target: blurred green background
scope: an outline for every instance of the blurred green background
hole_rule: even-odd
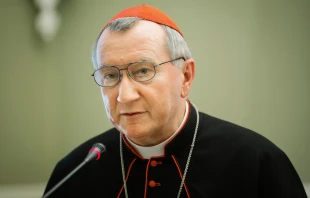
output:
[[[172,0],[168,1],[160,0],[139,1],[113,0],[62,0],[57,8],[62,20],[61,28],[53,41],[49,43],[44,43],[34,28],[34,22],[39,11],[31,0],[0,0],[0,122],[0,185],[9,184],[46,183],[56,162],[81,143],[94,136],[108,129],[112,126],[107,119],[98,87],[90,75],[93,71],[91,60],[91,49],[94,41],[100,30],[116,13],[125,8],[144,3],[158,7],[172,17],[182,31],[196,61],[196,77],[189,98],[203,112],[238,124],[256,131],[269,139],[286,152],[304,183],[310,182],[310,136],[309,132],[310,104],[310,0],[194,0],[188,1]]]

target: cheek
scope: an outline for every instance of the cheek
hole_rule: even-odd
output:
[[[170,83],[172,84],[163,84],[161,85],[150,94],[148,95],[151,96],[148,101],[152,101],[151,102],[150,106],[152,106],[153,111],[157,118],[162,119],[164,119],[173,112],[175,106],[177,106],[179,102],[179,88],[174,84]]]
[[[102,99],[106,110],[106,114],[107,112],[108,117],[111,117],[111,109],[114,109],[112,108],[113,102],[113,101],[111,97],[109,97],[109,94],[105,93],[102,89],[101,91]]]
[[[179,105],[181,101],[182,84],[180,78],[180,76],[176,75],[172,75],[174,76],[170,76],[170,79],[174,79],[174,80],[169,82],[165,87],[165,94],[166,102],[169,106],[167,107],[169,112],[168,113],[174,112]]]
[[[181,94],[182,87],[181,83],[176,76],[172,76],[175,77],[170,79],[175,79],[175,80],[168,82],[162,85],[161,88],[158,93],[160,93],[159,95],[161,100],[166,100],[166,102],[173,103],[177,103],[177,99],[180,98]]]

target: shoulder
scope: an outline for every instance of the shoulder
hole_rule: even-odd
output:
[[[67,187],[63,187],[62,190],[58,190],[58,194],[65,195],[66,191],[70,191],[71,188],[75,188],[81,184],[90,174],[99,174],[95,171],[90,170],[98,170],[98,166],[104,167],[107,166],[112,166],[108,163],[104,163],[106,158],[118,156],[114,153],[119,151],[119,132],[114,128],[109,130],[86,141],[78,146],[74,149],[57,163],[54,169],[46,187],[45,192],[46,192],[67,175],[75,168],[80,164],[81,164],[87,155],[90,149],[96,143],[100,143],[104,144],[109,152],[105,152],[97,163],[91,162],[78,173],[81,179],[71,180],[71,186],[70,188],[68,182],[66,183]],[[77,175],[74,176],[77,178]]]
[[[66,167],[75,166],[82,162],[85,158],[92,146],[97,143],[101,143],[105,145],[109,150],[113,150],[118,149],[119,141],[119,132],[114,128],[111,129],[86,141],[78,146],[58,162],[57,167]]]
[[[302,183],[293,165],[285,153],[273,143],[263,136],[251,130],[224,120],[213,117],[200,112],[200,120],[201,126],[197,138],[197,152],[196,157],[198,157],[197,166],[206,166],[215,171],[215,179],[218,175],[217,170],[223,170],[228,171],[230,175],[236,175],[232,178],[243,178],[243,181],[252,181],[261,196],[259,197],[306,197]],[[229,181],[231,178],[227,178]]]
[[[114,128],[109,130],[86,141],[78,146],[58,162],[54,169],[45,189],[45,193],[54,186],[74,169],[83,162],[89,151],[92,146],[97,143],[102,143],[107,147],[107,151],[101,156],[100,160],[96,161],[89,162],[87,166],[83,167],[75,176],[76,180],[70,180],[70,182],[66,182],[62,188],[55,193],[55,197],[72,197],[70,196],[66,196],[77,191],[75,189],[83,186],[83,188],[91,188],[91,186],[85,186],[85,182],[89,182],[87,179],[99,174],[100,170],[110,170],[111,164],[116,158],[115,152],[119,152],[119,132]],[[111,160],[105,160],[109,158],[114,158]],[[98,169],[98,167],[102,167],[102,169]]]
[[[202,123],[200,135],[201,138],[206,140],[208,139],[222,144],[231,146],[236,149],[248,149],[248,151],[260,152],[261,151],[282,152],[275,144],[262,135],[256,132],[246,128],[230,122],[208,115],[204,113],[200,113]]]

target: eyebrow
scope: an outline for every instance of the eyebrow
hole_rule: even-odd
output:
[[[103,67],[114,67],[127,65],[132,63],[143,62],[150,62],[154,64],[155,64],[155,62],[153,58],[149,57],[145,57],[147,56],[143,57],[134,62],[131,62],[119,65],[112,65],[104,63],[101,65],[100,65],[99,69]]]
[[[148,61],[154,63],[155,62],[153,58],[149,57],[144,57],[140,58],[137,62],[143,62]]]

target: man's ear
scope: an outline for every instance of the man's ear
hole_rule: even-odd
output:
[[[181,97],[185,98],[189,93],[191,85],[192,85],[193,80],[195,76],[195,63],[193,59],[189,59],[184,62],[184,65],[182,69],[183,77],[184,75],[182,87]]]

